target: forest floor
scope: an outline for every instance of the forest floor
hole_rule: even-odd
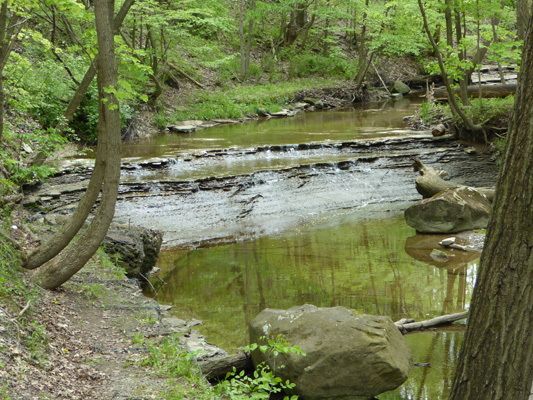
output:
[[[4,400],[79,399],[105,400],[110,399],[165,399],[171,385],[181,386],[180,391],[195,393],[195,389],[186,380],[176,381],[157,373],[146,360],[150,345],[169,337],[173,334],[161,318],[164,313],[155,300],[145,297],[135,281],[127,279],[121,270],[98,254],[84,269],[68,282],[55,291],[43,290],[24,277],[14,286],[11,281],[10,293],[6,293],[5,286],[0,300],[0,398]],[[11,222],[17,229],[18,236],[26,230],[16,218]]]

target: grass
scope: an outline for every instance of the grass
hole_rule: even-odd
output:
[[[42,366],[47,360],[46,350],[49,339],[45,332],[45,327],[34,319],[33,304],[40,298],[40,291],[38,287],[29,281],[22,272],[20,252],[4,236],[0,234],[0,303],[5,306],[10,314],[15,317],[8,320],[7,329],[17,334],[23,346],[27,348],[34,363]],[[0,228],[3,232],[7,232],[12,223],[11,216],[7,208],[3,213],[3,223]]]
[[[285,82],[264,84],[255,84],[240,86],[231,86],[227,85],[217,90],[208,92],[202,91],[196,92],[191,101],[184,109],[176,111],[169,119],[173,122],[195,119],[202,120],[224,119],[228,118],[237,119],[266,112],[276,112],[287,106],[299,92],[322,87],[335,86],[339,84],[339,80],[332,78],[309,78],[307,79],[297,79]]]

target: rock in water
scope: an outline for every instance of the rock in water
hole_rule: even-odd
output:
[[[439,242],[440,245],[444,247],[447,247],[455,243],[456,242],[456,238],[454,237],[449,237],[451,238],[446,238]]]
[[[283,381],[288,379],[296,385],[295,392],[307,400],[333,399],[354,400],[366,400],[386,391],[395,389],[407,379],[411,364],[411,353],[403,337],[389,317],[365,315],[357,315],[344,307],[320,308],[310,305],[302,305],[285,310],[265,309],[251,321],[250,338],[252,343],[261,343],[260,337],[265,336],[269,339],[275,339],[279,334],[292,345],[300,347],[307,355],[281,354],[274,358],[267,357],[267,363]],[[255,366],[263,361],[265,355],[256,350],[252,355]],[[285,367],[275,369],[281,365]]]
[[[430,198],[424,199],[409,207],[405,212],[405,218],[408,225],[423,233],[454,233],[472,229],[485,228],[487,225],[491,206],[486,196],[474,189],[469,187],[460,187],[446,190],[437,194]]]
[[[118,256],[117,264],[125,269],[126,275],[130,278],[144,279],[141,275],[146,275],[156,264],[159,253],[161,247],[163,234],[159,231],[143,228],[132,227],[128,228],[115,225],[112,225],[107,234],[103,242],[103,246],[106,253],[113,256]]]
[[[395,81],[391,90],[391,93],[398,93],[403,94],[401,95],[407,94],[411,91],[410,90],[409,86],[402,82],[397,80],[398,81]]]

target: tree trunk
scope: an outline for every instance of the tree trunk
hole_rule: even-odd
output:
[[[530,18],[531,11],[530,10],[531,5],[529,0],[517,0],[516,4],[517,24],[517,34],[519,40],[524,40],[526,36],[527,28],[527,24]]]
[[[483,97],[484,98],[503,98],[515,93],[517,89],[517,84],[504,84],[492,85],[488,84],[486,85],[479,85],[481,86],[472,85],[468,86],[466,92],[469,97],[475,96],[479,93],[480,87]],[[434,90],[434,95],[435,99],[444,99],[448,98],[448,92],[446,89],[438,88]],[[454,93],[458,93],[458,88],[452,92]]]
[[[456,100],[447,75],[442,57],[434,40],[431,34],[422,0],[418,0],[419,8],[421,12],[423,19],[424,30],[425,30],[428,38],[433,48],[436,52],[438,63],[447,92],[451,110],[453,114],[459,116],[469,131],[477,132],[481,132],[485,133],[482,126],[473,123],[459,106]]]
[[[464,343],[461,352],[451,393],[450,400],[507,399],[524,400],[528,399],[533,378],[533,283],[533,219],[530,214],[533,207],[533,88],[533,34],[528,31],[522,55],[521,71],[514,109],[497,184],[496,194],[472,300]]]
[[[104,163],[105,175],[103,185],[102,197],[95,216],[87,229],[78,240],[73,242],[60,254],[37,270],[37,279],[42,287],[49,289],[56,288],[65,282],[78,272],[95,253],[106,234],[114,214],[120,176],[120,152],[121,145],[119,103],[111,87],[116,90],[118,73],[114,49],[114,37],[113,20],[114,0],[95,0],[95,20],[97,32],[99,52],[97,68],[98,72],[99,114],[98,130],[99,140],[104,138],[104,143],[101,149],[104,153],[105,165]]]
[[[446,31],[447,45],[451,48],[453,48],[453,26],[452,19],[451,4],[452,0],[445,0],[445,11]]]
[[[85,75],[69,103],[63,115],[63,117],[56,126],[56,132],[61,133],[66,129],[68,125],[72,120],[76,111],[81,103],[90,85],[96,74],[96,64],[98,61],[98,54],[91,64]],[[114,31],[117,33],[128,12],[135,0],[126,0],[122,5],[114,20]]]
[[[100,193],[106,170],[106,156],[107,136],[99,133],[95,163],[95,166],[87,189],[84,195],[70,219],[47,241],[24,257],[23,267],[27,269],[36,269],[51,260],[61,252],[69,244],[79,231],[93,208]],[[96,73],[96,68],[94,62],[87,72],[75,95],[71,101],[66,113],[71,113],[72,117]],[[122,23],[134,0],[128,0],[122,6],[114,21],[114,29],[117,30]],[[63,120],[64,125],[55,129],[64,129],[67,125],[67,121]]]

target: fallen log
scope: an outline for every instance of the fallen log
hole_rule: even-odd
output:
[[[446,172],[442,170],[436,170],[423,164],[420,159],[416,158],[413,164],[414,170],[420,173],[420,176],[416,178],[415,184],[417,192],[425,198],[430,198],[443,191],[450,189],[454,189],[465,186],[446,181],[443,178],[447,176]],[[488,200],[492,203],[494,196],[495,189],[482,187],[483,188],[473,188],[478,192],[486,196]]]
[[[234,367],[237,373],[243,370],[248,371],[253,371],[253,365],[251,357],[248,353],[240,352],[235,354],[226,356],[203,360],[199,360],[198,363],[203,374],[210,379],[225,379],[228,372],[234,372]]]
[[[504,84],[492,85],[489,84],[485,85],[481,85],[481,92],[483,98],[503,98],[515,93],[517,88],[517,84]],[[436,100],[443,100],[448,98],[447,94],[446,89],[442,88],[436,88],[433,93]],[[479,96],[479,92],[480,88],[479,85],[471,85],[467,87],[467,92],[469,97],[475,97]],[[454,93],[459,94],[459,89],[456,89]]]
[[[416,190],[425,198],[430,198],[436,194],[445,190],[459,187],[461,186],[442,179],[448,174],[444,171],[438,171],[431,167],[425,166],[420,159],[416,158],[413,164],[414,170],[420,174],[420,176],[416,178],[415,185],[416,183]]]
[[[458,313],[441,316],[428,320],[419,322],[414,322],[406,323],[402,320],[395,322],[395,324],[402,332],[406,332],[418,329],[423,329],[437,326],[446,325],[459,320],[467,318],[468,314],[468,310],[464,312]]]

